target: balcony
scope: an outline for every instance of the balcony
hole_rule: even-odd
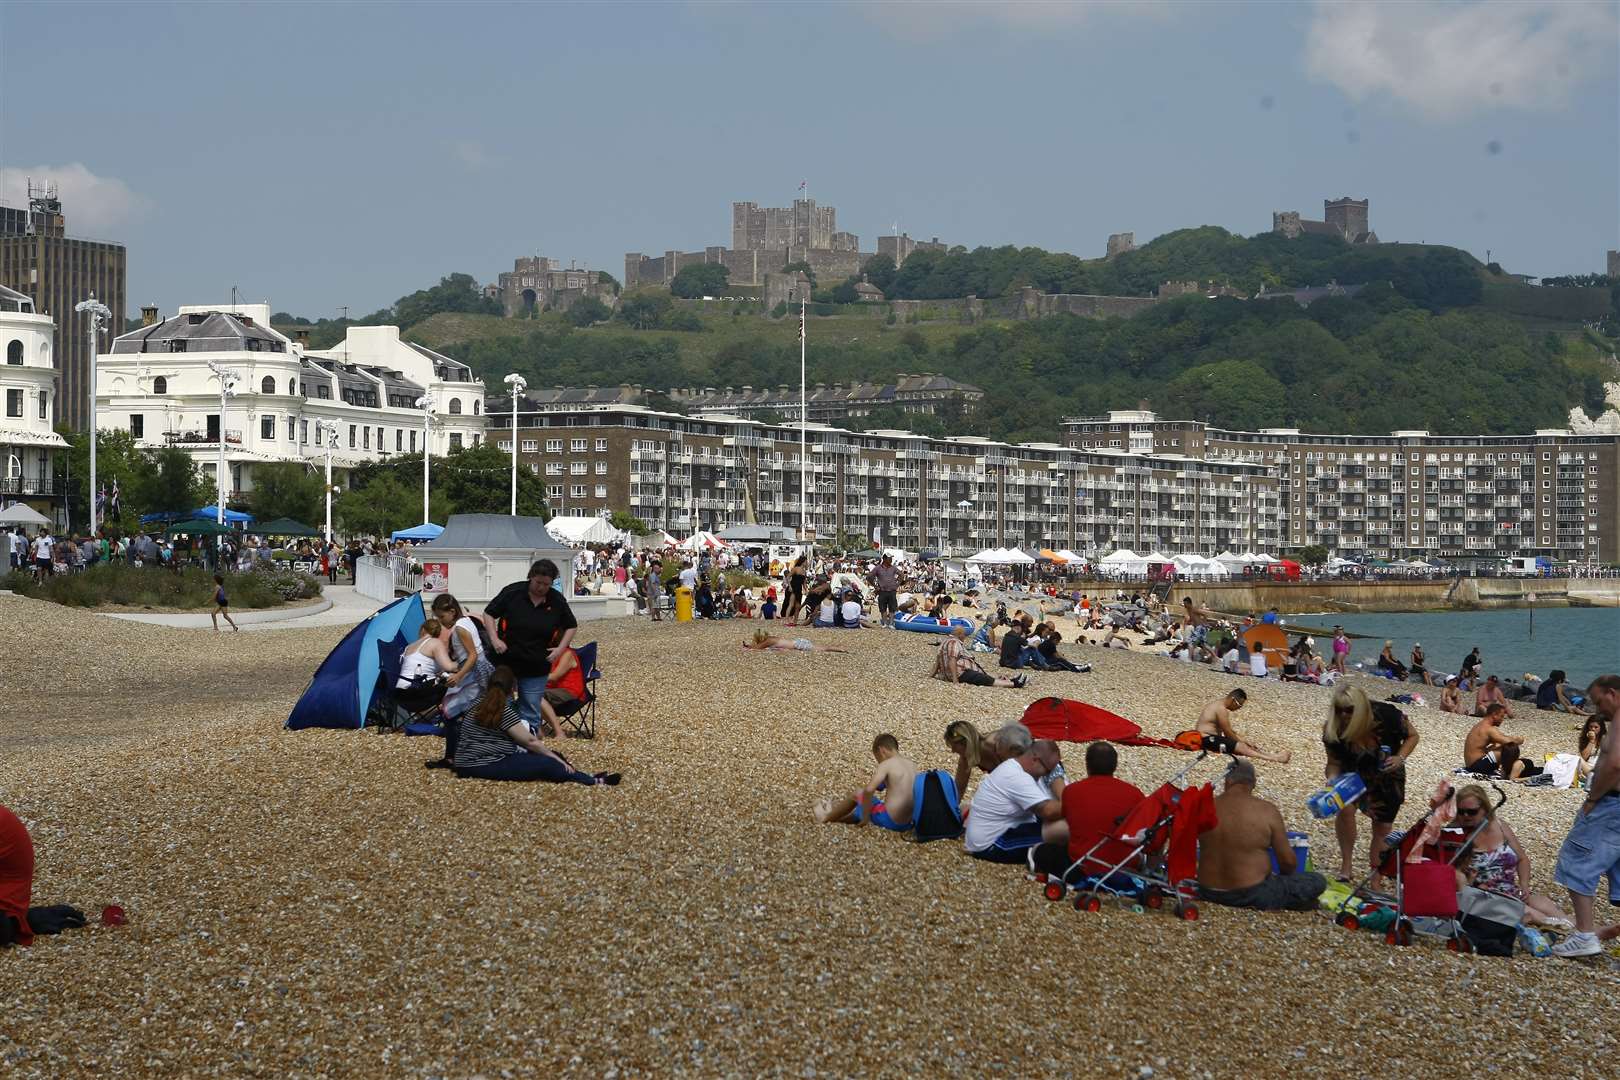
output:
[[[166,432],[164,438],[167,445],[188,447],[199,446],[213,446],[218,444],[218,434],[199,430],[178,432]],[[240,445],[242,441],[242,432],[237,429],[226,429],[224,433],[226,445]]]
[[[0,480],[0,496],[55,496],[65,494],[65,486],[53,478],[31,478],[20,476]]]

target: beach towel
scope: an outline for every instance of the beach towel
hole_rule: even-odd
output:
[[[1172,822],[1170,842],[1167,855],[1167,874],[1170,881],[1176,883],[1197,877],[1197,842],[1199,835],[1215,827],[1218,823],[1212,785],[1207,783],[1200,787],[1187,789],[1177,804]]]
[[[1564,753],[1550,756],[1545,762],[1544,774],[1551,777],[1551,785],[1560,789],[1568,788],[1574,783],[1578,770],[1580,759],[1577,755]]]
[[[1125,718],[1095,706],[1075,700],[1048,697],[1039,699],[1028,706],[1021,721],[1033,737],[1080,743],[1102,740],[1133,746],[1154,746],[1188,750],[1176,741],[1143,736],[1139,726]]]

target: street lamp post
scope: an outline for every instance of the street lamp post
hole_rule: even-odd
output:
[[[423,459],[423,502],[422,523],[429,523],[429,488],[430,448],[429,444],[432,421],[433,398],[431,393],[418,398],[414,404],[424,410]]]
[[[518,429],[518,409],[521,396],[526,389],[526,382],[520,374],[513,373],[506,376],[504,380],[510,389],[512,398],[511,455],[511,516],[516,516],[517,510]]]
[[[338,435],[336,425],[317,421],[316,428],[317,440],[323,445],[325,460],[325,524],[324,528],[326,541],[329,545],[333,543],[332,510],[333,487],[332,482],[332,462],[333,452],[338,444]]]
[[[107,306],[96,300],[93,291],[89,297],[75,306],[75,312],[86,314],[90,368],[88,384],[89,426],[89,533],[93,538],[98,532],[99,507],[97,503],[97,438],[96,363],[99,332],[111,313]]]
[[[220,382],[220,405],[216,475],[217,484],[216,503],[216,523],[223,526],[225,519],[225,487],[227,430],[226,426],[228,398],[241,376],[238,371],[226,367],[215,361],[209,361],[207,366]]]

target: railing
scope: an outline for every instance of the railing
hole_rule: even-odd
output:
[[[65,493],[64,486],[53,478],[43,478],[14,477],[0,480],[0,495],[15,496],[21,495],[32,496],[51,496]]]
[[[202,431],[193,430],[182,432],[165,432],[165,441],[170,445],[215,445],[218,441],[218,435]],[[242,444],[242,434],[238,429],[226,429],[224,435],[226,444]]]
[[[408,594],[420,591],[422,574],[410,572],[410,559],[399,555],[379,556],[361,556],[357,562],[355,588],[358,593],[373,600],[391,601],[400,593]]]

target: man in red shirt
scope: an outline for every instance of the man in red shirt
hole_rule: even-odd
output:
[[[1118,764],[1118,753],[1110,742],[1098,741],[1088,745],[1085,755],[1086,778],[1064,786],[1061,798],[1063,814],[1069,828],[1069,841],[1044,843],[1035,850],[1032,861],[1036,870],[1061,876],[1078,860],[1085,859],[1085,865],[1074,868],[1073,878],[1106,872],[1130,855],[1131,846],[1116,840],[1101,841],[1116,829],[1123,818],[1146,797],[1138,788],[1113,776]]]
[[[67,905],[30,907],[35,863],[32,842],[26,827],[9,809],[0,805],[0,949],[12,945],[30,945],[35,935],[55,935],[65,929],[85,926],[84,913]]]

